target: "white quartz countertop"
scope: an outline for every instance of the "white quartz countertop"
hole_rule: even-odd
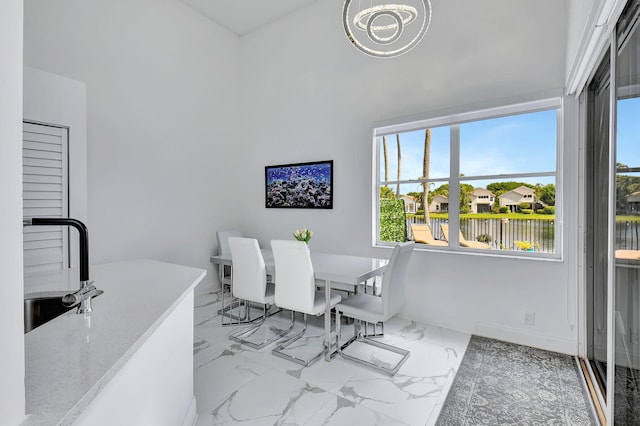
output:
[[[29,415],[22,425],[36,425],[71,424],[166,318],[206,275],[205,270],[148,260],[139,260],[90,266],[90,278],[98,289],[105,293],[92,300],[93,312],[86,315],[76,314],[75,308],[25,335],[26,410]],[[25,290],[29,294],[58,290],[76,290],[79,286],[77,269],[64,271],[32,273],[25,277]]]

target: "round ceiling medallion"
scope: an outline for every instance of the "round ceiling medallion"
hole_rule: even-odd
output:
[[[345,0],[343,8],[343,26],[348,39],[354,46],[366,54],[375,57],[393,57],[401,55],[409,51],[419,43],[427,31],[431,20],[431,7],[430,0],[418,0],[411,4],[407,0],[401,4],[394,4],[390,3],[374,5],[372,1],[365,1],[359,0],[356,7],[352,0]],[[362,3],[368,3],[368,7],[362,7]]]

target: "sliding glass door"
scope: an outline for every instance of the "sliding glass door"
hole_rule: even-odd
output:
[[[638,29],[638,2],[632,2],[619,22],[617,33],[617,58],[615,66],[616,84],[615,109],[615,172],[616,184],[615,211],[615,300],[614,313],[615,343],[614,418],[615,424],[640,424],[640,158],[640,33]]]
[[[618,23],[609,51],[603,59],[587,88],[586,97],[587,137],[585,143],[586,199],[587,331],[588,337],[587,352],[593,380],[609,418],[616,425],[640,425],[640,31],[638,27],[640,8],[640,0],[632,0],[627,5]]]
[[[587,258],[587,323],[588,337],[587,354],[593,374],[593,379],[600,393],[604,403],[606,399],[607,371],[607,343],[608,339],[607,326],[607,278],[610,267],[608,254],[609,250],[609,232],[608,228],[610,167],[609,168],[610,96],[611,91],[610,70],[610,61],[608,53],[601,63],[588,88],[587,101],[587,131],[585,172],[586,182],[586,199],[587,207],[585,214],[587,223],[586,232]]]

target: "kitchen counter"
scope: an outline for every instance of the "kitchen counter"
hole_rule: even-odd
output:
[[[154,333],[178,307],[185,312],[192,306],[193,290],[206,274],[205,270],[148,260],[140,260],[91,266],[90,277],[104,294],[93,299],[93,312],[86,315],[75,314],[75,308],[25,335],[26,411],[29,416],[22,425],[57,424],[71,424],[77,420]],[[30,295],[55,290],[78,290],[78,270],[61,271],[32,273],[25,277],[25,293]],[[182,354],[192,354],[192,342],[186,353],[183,347]],[[180,344],[184,346],[190,339],[183,339]],[[193,322],[191,310],[191,328]]]

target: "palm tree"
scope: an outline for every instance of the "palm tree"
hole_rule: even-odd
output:
[[[430,222],[428,201],[429,183],[426,181],[429,177],[430,157],[431,135],[431,129],[426,129],[425,134],[424,146],[423,169],[423,179],[426,179],[423,183],[423,201],[422,205],[424,212],[425,219],[425,223],[429,224]]]
[[[384,165],[384,175],[385,187],[389,187],[387,183],[389,179],[388,178],[389,160],[388,156],[387,143],[386,136],[382,136],[383,145]]]

